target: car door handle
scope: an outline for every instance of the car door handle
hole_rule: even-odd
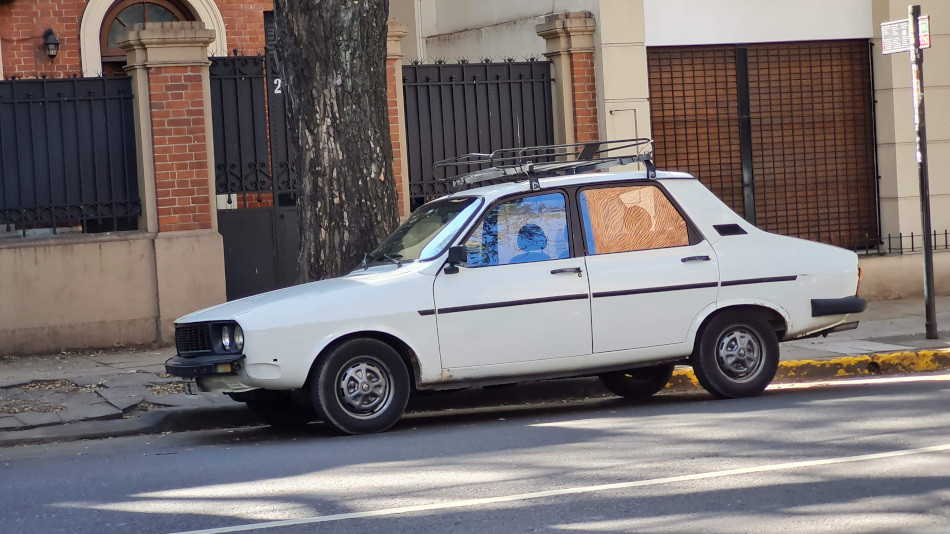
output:
[[[685,257],[681,259],[681,262],[704,261],[710,261],[710,256],[706,255],[697,255],[699,256],[695,256]]]
[[[576,273],[580,277],[583,270],[579,267],[574,267],[572,268],[561,268],[550,270],[551,274],[572,273]]]

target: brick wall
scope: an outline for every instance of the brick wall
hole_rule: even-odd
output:
[[[571,70],[573,89],[573,104],[575,139],[578,143],[588,141],[599,140],[597,109],[597,101],[595,81],[593,51],[578,51],[571,53]]]
[[[78,74],[81,70],[79,43],[79,24],[85,4],[85,0],[75,1],[30,1],[18,0],[8,4],[0,4],[0,46],[3,77],[8,78],[12,76],[33,78],[44,75],[52,77],[63,77],[68,74]],[[43,43],[43,33],[48,28],[52,28],[61,42],[61,48],[55,60],[51,61],[47,55]]]
[[[0,60],[5,79],[11,76],[30,78],[42,76],[60,77],[81,73],[79,26],[88,0],[17,0],[9,4],[0,4]],[[273,10],[273,0],[216,0],[226,28],[229,51],[235,48],[242,54],[263,53],[265,41],[263,23],[263,12]],[[61,42],[60,52],[54,61],[50,61],[42,44],[43,32],[48,28],[52,28]]]
[[[204,113],[204,99],[200,67],[154,67],[149,69],[149,87],[154,153],[156,191],[159,225],[159,231],[211,229],[211,209]]]
[[[226,28],[228,45],[229,49],[237,48],[240,55],[262,54],[265,46],[265,41],[263,21],[263,11],[273,11],[273,0],[217,0],[217,4]]]
[[[395,58],[389,58],[386,63],[387,93],[387,104],[393,155],[393,173],[396,185],[397,197],[400,218],[410,215],[406,211],[406,204],[404,200],[408,192],[408,177],[405,169],[403,169],[401,156],[402,152],[403,140],[400,135],[399,124],[399,116],[402,111],[399,105],[397,81],[396,76],[402,76],[401,61]]]

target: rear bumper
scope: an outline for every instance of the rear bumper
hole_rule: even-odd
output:
[[[812,317],[818,317],[859,313],[865,311],[867,307],[867,301],[856,296],[833,299],[811,299]]]
[[[229,375],[235,373],[234,363],[244,358],[244,354],[229,354],[227,355],[210,355],[191,358],[184,358],[180,356],[172,357],[165,362],[165,369],[168,374],[179,377],[192,378],[216,375]]]

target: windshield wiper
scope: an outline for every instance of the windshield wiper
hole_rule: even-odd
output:
[[[365,270],[374,262],[385,260],[396,264],[398,268],[402,266],[402,262],[398,261],[403,257],[401,254],[382,254],[378,257],[372,255],[368,253],[364,253],[364,257],[360,265]]]
[[[398,260],[404,256],[397,254],[392,255],[384,254],[380,257],[396,264],[398,269],[403,264]]]

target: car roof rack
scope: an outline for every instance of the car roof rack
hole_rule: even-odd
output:
[[[435,179],[448,182],[452,190],[489,181],[529,181],[532,190],[540,189],[539,178],[577,174],[610,167],[643,162],[647,170],[647,178],[652,179],[657,176],[653,161],[653,141],[648,138],[617,139],[579,143],[498,149],[489,154],[473,153],[441,160],[434,163],[432,171],[453,168],[457,171],[454,175]]]

